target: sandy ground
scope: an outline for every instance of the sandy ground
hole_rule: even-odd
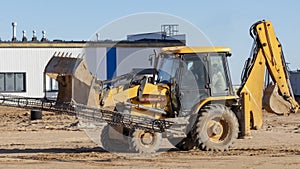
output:
[[[29,169],[40,168],[71,168],[75,169],[84,168],[155,168],[216,168],[220,169],[225,168],[270,168],[274,169],[295,168],[300,168],[300,113],[287,116],[278,116],[271,114],[265,114],[263,130],[252,131],[252,139],[248,139],[238,140],[233,149],[227,152],[206,152],[195,150],[184,152],[171,147],[167,144],[161,149],[159,153],[152,155],[126,154],[115,154],[107,152],[90,140],[84,131],[78,127],[76,118],[64,115],[59,115],[45,112],[43,115],[43,120],[29,121],[30,111],[14,108],[0,107],[0,130],[1,134],[0,145],[0,168],[12,169],[19,168]]]

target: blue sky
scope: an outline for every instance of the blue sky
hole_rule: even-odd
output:
[[[47,0],[9,0],[11,1],[2,2],[0,8],[0,38],[3,40],[11,40],[11,22],[15,20],[18,24],[17,29],[18,39],[21,39],[21,30],[26,30],[28,38],[32,36],[32,30],[36,30],[40,39],[41,37],[41,31],[46,30],[48,39],[83,40],[90,38],[97,30],[111,22],[117,20],[122,17],[138,13],[149,12],[158,12],[180,17],[191,23],[199,29],[209,38],[213,45],[226,46],[231,47],[233,55],[230,59],[230,66],[233,82],[237,85],[240,81],[240,76],[244,62],[247,58],[252,44],[252,40],[249,35],[249,27],[255,22],[262,19],[267,19],[272,21],[276,32],[284,48],[286,59],[291,69],[300,69],[300,57],[297,52],[300,36],[300,1],[294,0],[267,0],[263,1],[259,0],[243,1],[239,0],[217,1],[210,1],[192,0],[188,1],[176,0],[153,0],[149,1],[135,0],[110,0],[106,1],[94,0]],[[137,25],[124,25],[124,27],[137,27]],[[187,39],[197,39],[197,36],[191,36]],[[135,24],[141,25],[146,24],[146,21]],[[160,26],[157,29],[152,31],[160,30]],[[113,39],[119,37],[110,37]]]

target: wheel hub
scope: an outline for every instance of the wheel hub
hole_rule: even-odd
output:
[[[212,127],[212,133],[215,135],[221,135],[223,131],[223,128],[221,124],[219,123],[215,123]]]
[[[209,122],[207,128],[207,133],[211,141],[215,142],[219,142],[223,134],[224,130],[223,131],[223,126],[221,122],[213,120],[212,120],[210,121]]]
[[[146,132],[142,134],[141,135],[141,140],[143,144],[148,145],[153,143],[154,137],[152,133]]]

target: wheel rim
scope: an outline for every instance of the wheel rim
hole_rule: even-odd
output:
[[[226,138],[228,136],[229,132],[228,130],[229,126],[228,122],[222,118],[215,118],[208,121],[208,122],[206,126],[207,128],[207,134],[209,138],[209,140],[215,143],[219,143],[223,142]]]
[[[148,145],[152,145],[153,144],[155,140],[155,136],[154,133],[148,132],[141,132],[139,135],[140,139],[142,144],[146,146]]]

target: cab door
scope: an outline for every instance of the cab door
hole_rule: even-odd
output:
[[[233,91],[231,81],[229,74],[230,74],[229,71],[227,62],[227,58],[225,53],[210,53],[208,57],[208,64],[210,79],[209,77],[210,95],[213,96],[224,96],[233,95]]]
[[[179,99],[181,107],[180,108],[180,115],[183,116],[188,115],[196,104],[197,104],[202,100],[208,97],[209,95],[209,88],[207,88],[208,80],[207,61],[207,54],[183,54],[180,62],[179,73],[180,71],[179,84]]]

